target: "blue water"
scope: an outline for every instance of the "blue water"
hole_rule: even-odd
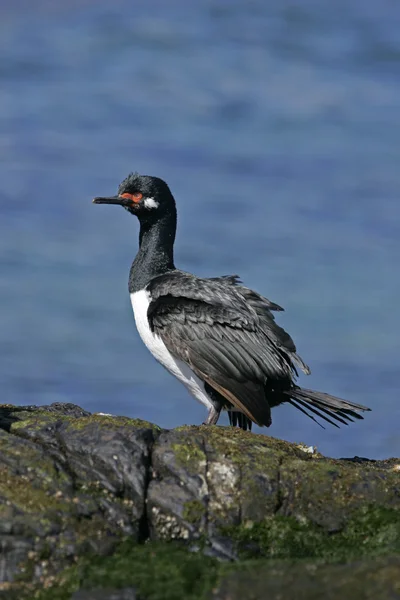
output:
[[[167,427],[203,421],[204,409],[149,356],[136,334],[127,291],[128,270],[137,248],[138,223],[120,208],[92,206],[92,196],[113,193],[121,179],[133,170],[166,178],[178,201],[179,219],[176,260],[180,267],[206,277],[239,272],[244,282],[285,307],[278,321],[290,331],[313,374],[301,383],[372,407],[365,420],[348,428],[323,430],[291,407],[276,408],[268,434],[317,446],[320,451],[334,456],[386,457],[400,454],[399,340],[400,168],[400,4],[390,1],[243,0],[191,2],[75,0],[60,6],[44,1],[3,1],[0,12],[0,401],[27,405],[69,400],[90,410],[137,416]]]

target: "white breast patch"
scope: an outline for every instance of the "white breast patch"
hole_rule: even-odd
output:
[[[161,338],[153,333],[150,328],[147,316],[148,307],[150,303],[150,296],[146,290],[141,290],[130,295],[133,310],[137,329],[142,340],[154,357],[172,374],[183,383],[191,394],[199,401],[209,409],[213,405],[204,388],[204,383],[196,376],[188,365],[179,359],[173,357],[165,345]]]

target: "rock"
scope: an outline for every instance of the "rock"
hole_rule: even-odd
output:
[[[72,404],[55,404],[48,407],[26,407],[0,406],[0,595],[8,600],[28,598],[70,600],[123,600],[137,597],[143,600],[262,598],[317,598],[320,590],[328,598],[344,597],[367,598],[373,588],[380,599],[397,597],[395,574],[400,556],[400,460],[372,461],[364,459],[332,460],[301,446],[231,428],[217,427],[182,427],[168,432],[142,420],[91,414]],[[299,587],[310,595],[299,596]]]
[[[148,482],[151,450],[158,429],[144,422],[125,418],[95,416],[69,404],[38,408],[32,408],[0,407],[0,495],[1,513],[0,528],[2,544],[1,581],[9,581],[29,570],[36,579],[44,579],[68,564],[73,564],[82,553],[107,554],[122,537],[128,536],[138,541],[147,536],[147,522],[145,512],[145,500]]]
[[[394,466],[400,461],[356,461],[327,459],[319,455],[305,452],[292,444],[262,435],[257,435],[237,429],[203,427],[182,428],[160,434],[153,450],[153,473],[148,492],[148,512],[151,534],[154,539],[182,539],[192,541],[206,539],[214,555],[227,558],[236,558],[240,543],[234,548],[231,540],[260,539],[260,525],[267,531],[273,528],[280,540],[284,526],[290,522],[290,530],[303,527],[304,532],[315,533],[314,544],[320,536],[344,531],[349,521],[358,517],[370,506],[391,509],[400,509],[400,475]],[[255,543],[253,554],[262,552],[259,541]],[[269,555],[275,554],[273,549],[263,550]]]
[[[241,600],[245,599],[258,600],[322,600],[341,600],[349,598],[353,600],[395,600],[400,599],[400,556],[356,561],[345,564],[318,565],[308,562],[289,566],[284,562],[263,563],[255,565],[227,576],[220,583],[217,590],[212,596],[212,600]]]
[[[78,591],[73,594],[71,600],[137,600],[137,596],[135,590],[132,588],[124,588],[126,589],[115,590],[99,589]]]

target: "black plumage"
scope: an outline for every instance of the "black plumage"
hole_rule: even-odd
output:
[[[241,284],[237,275],[205,279],[176,269],[173,260],[173,249],[176,227],[176,211],[174,199],[166,183],[160,179],[132,174],[120,186],[116,197],[94,199],[99,203],[121,204],[138,217],[141,225],[139,240],[140,248],[130,271],[129,288],[131,295],[143,290],[149,298],[146,320],[154,339],[161,340],[171,356],[187,365],[202,383],[211,405],[206,423],[216,423],[222,409],[228,409],[231,424],[247,429],[254,422],[262,426],[271,425],[271,408],[287,401],[314,420],[316,416],[336,426],[363,417],[358,413],[370,409],[323,393],[301,388],[296,383],[298,368],[308,375],[310,370],[297,353],[295,344],[289,334],[275,322],[274,312],[283,310],[280,306]]]
[[[255,292],[241,285],[237,276],[207,279],[201,279],[177,270],[152,279],[148,287],[152,300],[147,313],[152,331],[161,337],[171,354],[188,363],[196,374],[225,399],[222,404],[230,408],[237,408],[258,425],[270,426],[271,422],[271,408],[287,401],[312,417],[308,411],[331,423],[335,424],[327,415],[343,423],[355,416],[361,418],[355,411],[364,407],[336,399],[326,394],[302,390],[295,385],[296,365],[309,375],[310,369],[297,354],[294,342],[284,329],[278,326],[271,311],[283,309]]]

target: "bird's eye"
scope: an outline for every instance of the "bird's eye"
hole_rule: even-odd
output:
[[[139,192],[137,192],[132,194],[128,193],[125,193],[121,194],[122,199],[123,198],[133,200],[131,201],[138,204],[143,197],[143,194]]]

